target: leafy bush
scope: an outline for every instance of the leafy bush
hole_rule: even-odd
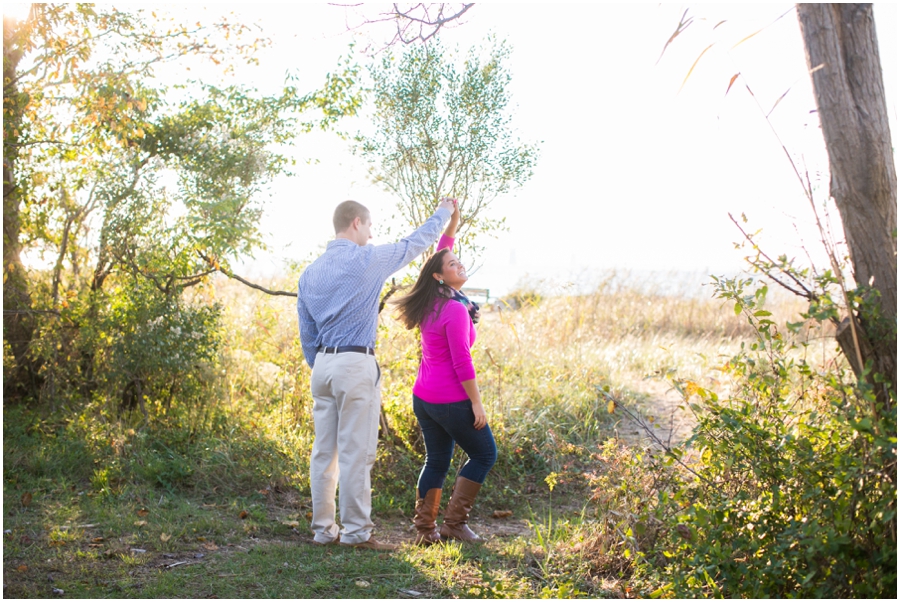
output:
[[[692,382],[677,383],[699,422],[686,445],[698,453],[678,479],[658,492],[652,514],[663,524],[659,539],[646,547],[642,568],[655,584],[666,583],[653,594],[681,597],[719,596],[776,597],[893,597],[896,593],[896,414],[880,407],[864,379],[849,385],[843,369],[817,370],[807,362],[804,343],[791,343],[762,308],[767,290],[764,285],[746,293],[751,280],[717,280],[717,295],[735,303],[736,313],[744,313],[757,332],[757,340],[730,359],[721,369],[733,377],[733,387],[726,399]],[[683,450],[668,450],[669,461],[683,458]]]
[[[174,395],[179,392],[181,400],[194,401],[202,395],[202,383],[198,382],[202,377],[204,366],[216,360],[221,333],[218,322],[220,307],[216,305],[204,306],[189,306],[180,296],[163,294],[145,280],[135,280],[132,286],[124,286],[111,300],[108,311],[104,312],[100,337],[109,341],[104,358],[105,371],[108,376],[111,398],[128,390],[128,386],[133,383],[141,387],[139,394],[150,395],[170,406]]]

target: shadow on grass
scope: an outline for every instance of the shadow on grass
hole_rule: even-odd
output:
[[[160,572],[141,592],[141,597],[169,597],[188,591],[195,597],[244,598],[358,598],[443,597],[472,596],[461,588],[447,587],[437,576],[430,576],[410,561],[406,549],[389,553],[344,548],[339,545],[322,547],[304,542],[279,541],[262,543],[246,549],[231,549],[228,553],[215,555],[206,562]]]
[[[305,452],[286,450],[284,443],[260,434],[235,419],[197,430],[170,419],[138,430],[101,417],[44,418],[24,408],[4,408],[4,520],[3,553],[5,597],[146,598],[287,598],[512,597],[606,595],[587,575],[578,554],[568,551],[580,532],[571,525],[544,548],[534,543],[531,523],[545,515],[548,490],[543,478],[553,470],[559,479],[554,516],[559,525],[577,516],[586,497],[574,478],[589,459],[569,450],[566,463],[561,458],[564,446],[531,445],[501,465],[475,507],[475,524],[493,536],[485,545],[463,546],[455,542],[425,549],[402,545],[392,554],[312,544],[308,531],[309,498],[301,477],[289,480],[280,475],[306,475]],[[384,445],[373,475],[375,520],[379,523],[378,537],[396,543],[409,540],[415,475],[422,459]],[[513,510],[515,521],[490,522],[493,510]],[[558,494],[569,487],[571,508]]]

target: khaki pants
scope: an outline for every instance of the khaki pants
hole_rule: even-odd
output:
[[[311,379],[315,436],[310,463],[310,480],[313,510],[311,527],[316,541],[324,544],[332,541],[341,533],[341,543],[354,544],[367,541],[374,526],[371,520],[371,488],[370,473],[376,457],[378,427],[381,402],[380,389],[380,371],[374,356],[351,352],[336,354],[326,354],[319,352],[316,357]],[[339,483],[340,531],[335,521],[335,493]]]

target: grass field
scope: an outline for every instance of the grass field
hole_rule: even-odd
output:
[[[687,379],[711,388],[728,388],[728,381],[717,368],[754,335],[730,306],[700,296],[672,297],[625,285],[601,284],[592,294],[542,298],[538,291],[521,293],[521,309],[483,313],[475,356],[481,387],[500,455],[473,513],[472,525],[489,539],[484,545],[445,544],[426,549],[409,546],[415,480],[425,452],[409,402],[417,363],[417,341],[385,312],[379,332],[379,359],[383,372],[384,427],[373,477],[373,505],[378,537],[401,545],[395,553],[378,553],[313,545],[309,531],[308,457],[312,441],[308,369],[301,359],[292,299],[262,296],[226,280],[205,291],[226,306],[224,348],[207,401],[201,406],[151,404],[149,422],[137,413],[121,416],[109,400],[62,404],[51,414],[4,406],[4,597],[378,598],[457,597],[629,597],[649,594],[632,577],[633,559],[620,517],[642,502],[633,460],[651,445],[644,433],[619,410],[610,413],[604,386],[628,411],[649,418],[664,438],[685,436],[691,417],[682,415],[671,379]],[[781,322],[801,308],[789,299],[773,300],[769,308]],[[627,485],[629,495],[604,496]]]

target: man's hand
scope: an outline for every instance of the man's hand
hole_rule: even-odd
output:
[[[440,207],[444,207],[446,202],[450,204],[451,217],[445,230],[444,235],[450,238],[455,238],[460,219],[460,213],[457,199],[453,199],[446,197],[442,197],[441,200]]]
[[[443,197],[440,201],[438,208],[445,208],[453,214],[456,209],[456,200]]]
[[[448,199],[453,202],[454,206],[452,214],[451,219],[454,223],[458,224],[460,219],[460,214],[459,201],[456,199]]]

